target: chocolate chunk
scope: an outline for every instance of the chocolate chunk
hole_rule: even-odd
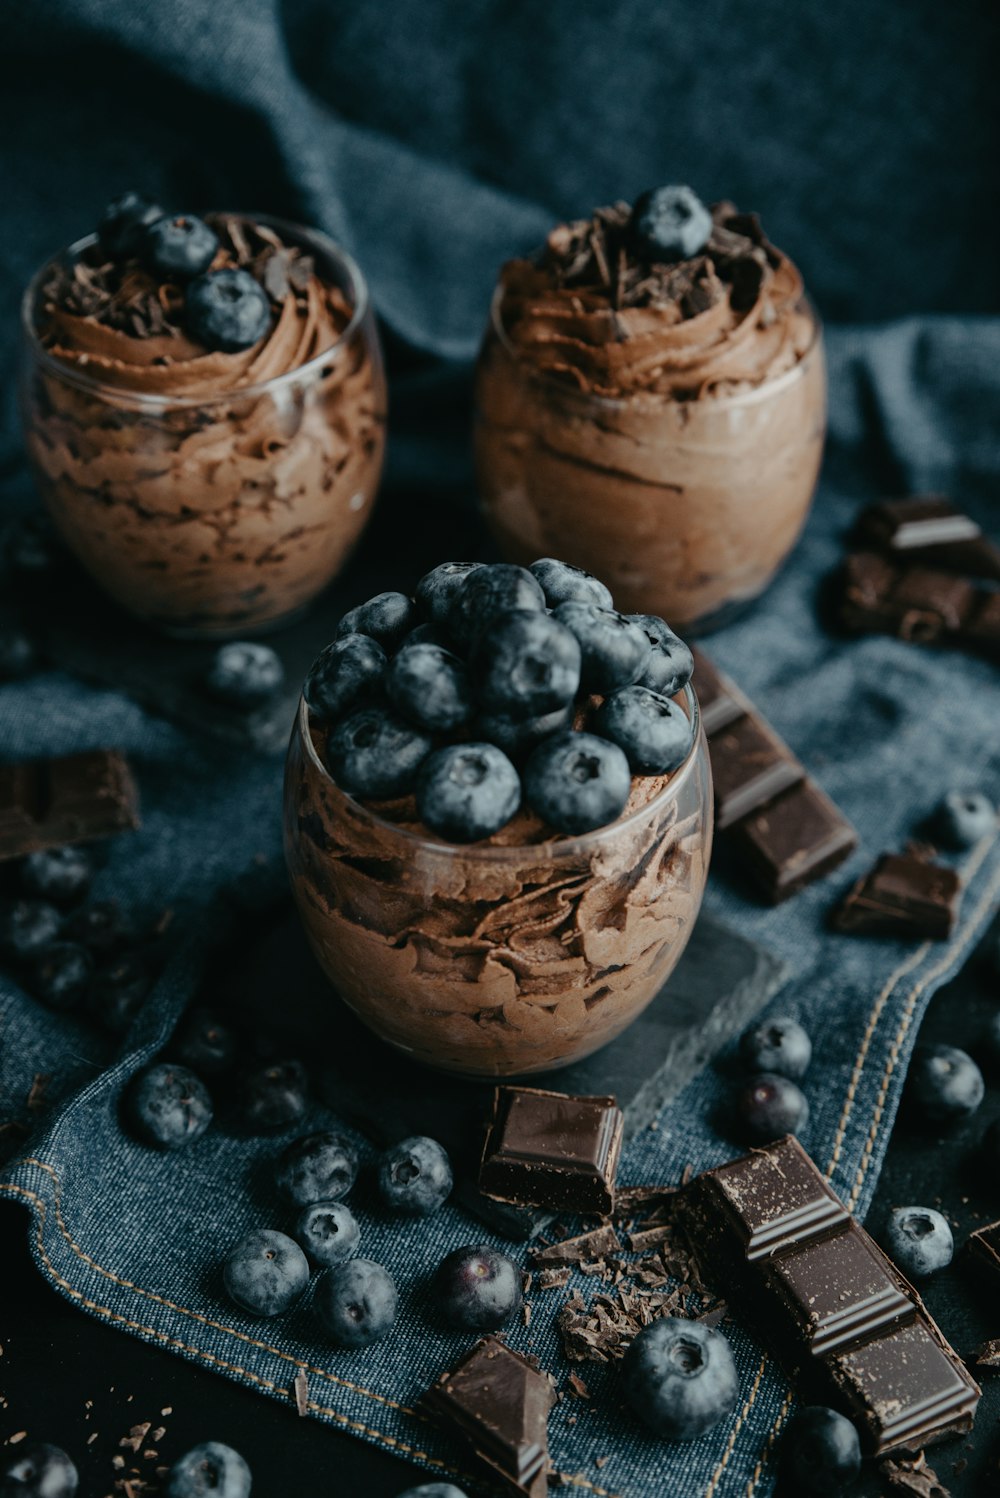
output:
[[[857,834],[838,809],[813,781],[806,779],[785,792],[770,804],[746,817],[732,829],[731,842],[756,877],[763,892],[772,903],[779,903],[836,867],[857,845]]]
[[[736,694],[731,683],[718,672],[710,660],[695,648],[692,652],[695,662],[694,673],[692,679],[699,705],[702,723],[707,736],[711,736],[743,715],[747,710],[745,702]]]
[[[922,938],[946,939],[954,927],[962,882],[954,869],[932,863],[921,850],[910,850],[901,855],[885,854],[849,891],[833,918],[838,929],[846,932],[875,933]]]
[[[847,557],[841,581],[840,619],[852,631],[885,633],[913,643],[966,647],[1000,658],[1000,593],[974,585],[966,578],[921,565],[911,567],[871,552],[859,552]]]
[[[534,1205],[580,1213],[610,1214],[614,1207],[614,1186],[623,1135],[623,1115],[613,1097],[574,1097],[530,1088],[502,1087],[495,1090],[492,1116],[480,1166],[479,1187],[486,1196],[520,1205]]]
[[[803,779],[805,772],[765,722],[748,714],[711,736],[711,758],[715,798],[715,826],[720,832],[775,798],[781,792]]]
[[[460,1436],[509,1491],[535,1498],[547,1498],[547,1420],[556,1393],[548,1377],[493,1336],[480,1341],[453,1370],[440,1376],[423,1401],[429,1413]]]
[[[995,1222],[973,1232],[966,1243],[966,1252],[972,1265],[986,1275],[996,1290],[1000,1290],[1000,1222]]]
[[[104,837],[138,825],[138,794],[128,763],[119,752],[99,750],[53,759],[0,765],[0,860],[16,858],[32,852]]]
[[[856,528],[858,539],[890,553],[905,554],[907,558],[970,576],[1000,580],[1000,549],[986,537],[973,519],[954,508],[944,496],[926,495],[882,502],[863,510]]]
[[[823,1175],[792,1137],[698,1176],[678,1197],[677,1213],[711,1283],[743,1314],[784,1369],[802,1399],[835,1406],[855,1422],[865,1450],[878,1456],[895,1449],[915,1450],[932,1441],[972,1427],[980,1390],[927,1312],[918,1295],[831,1190]]]
[[[623,1245],[611,1224],[605,1224],[593,1231],[546,1245],[533,1251],[531,1255],[531,1262],[536,1265],[559,1265],[577,1263],[598,1258],[608,1254],[621,1254]]]

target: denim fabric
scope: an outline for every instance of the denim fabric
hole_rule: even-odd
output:
[[[54,1109],[3,1175],[3,1190],[32,1207],[31,1240],[40,1269],[63,1293],[92,1314],[285,1401],[299,1368],[307,1369],[311,1413],[440,1471],[467,1473],[461,1453],[413,1410],[418,1395],[468,1341],[441,1333],[426,1312],[426,1274],[449,1247],[483,1237],[483,1230],[450,1206],[428,1222],[388,1223],[360,1204],[365,1253],[389,1265],[402,1287],[400,1321],[385,1343],[354,1353],[334,1351],[316,1334],[307,1301],[276,1321],[258,1322],[237,1312],[222,1294],[218,1260],[249,1225],[284,1224],[267,1169],[282,1140],[245,1141],[214,1129],[181,1156],[159,1155],[136,1144],[118,1124],[122,1085],[162,1045],[195,985],[205,953],[239,910],[280,897],[279,763],[199,743],[116,695],[52,674],[0,689],[0,753],[5,759],[114,742],[129,750],[143,791],[144,826],[110,844],[95,894],[119,894],[130,907],[166,903],[177,908],[172,959],[117,1059],[109,1056],[86,1026],[50,1015],[0,976],[0,1117],[20,1115],[35,1071],[53,1072]],[[806,1084],[813,1115],[802,1141],[861,1215],[871,1201],[921,1015],[934,990],[957,970],[985,925],[1000,888],[1000,846],[989,838],[958,860],[966,879],[960,923],[947,943],[911,943],[834,935],[825,922],[834,896],[883,850],[901,845],[950,787],[981,788],[1000,803],[997,671],[987,662],[874,637],[848,641],[827,634],[818,621],[817,595],[856,507],[874,493],[947,486],[985,522],[999,466],[995,440],[1000,364],[1000,321],[930,319],[830,334],[831,446],[822,489],[796,555],[759,608],[710,640],[711,654],[755,700],[860,831],[861,845],[844,869],[775,910],[758,904],[720,859],[706,896],[709,910],[784,957],[794,974],[773,1011],[799,1015],[813,1035],[815,1059]],[[664,1445],[642,1433],[619,1406],[612,1373],[589,1364],[582,1371],[595,1398],[556,1407],[550,1430],[554,1465],[575,1486],[602,1496],[764,1494],[772,1489],[777,1436],[791,1406],[785,1383],[743,1331],[730,1325],[743,1400],[735,1416],[689,1446]],[[727,1082],[710,1068],[625,1152],[622,1181],[675,1181],[688,1164],[698,1171],[738,1152],[718,1129]],[[535,1294],[532,1326],[513,1328],[509,1340],[564,1376],[553,1324],[562,1293]],[[405,449],[413,471],[430,466],[426,448]],[[24,493],[15,475],[5,497]]]

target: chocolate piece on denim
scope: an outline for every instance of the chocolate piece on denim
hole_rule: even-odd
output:
[[[533,1205],[581,1214],[610,1214],[614,1207],[614,1186],[623,1136],[623,1116],[614,1097],[578,1097],[530,1088],[500,1087],[495,1090],[492,1115],[480,1165],[479,1188],[486,1196],[522,1206]]]
[[[783,793],[774,801],[742,819],[731,831],[731,842],[771,903],[779,903],[834,869],[857,845],[857,834],[849,822],[815,782],[805,779]]]
[[[766,804],[806,776],[803,767],[763,720],[749,713],[711,735],[710,750],[715,800],[715,826],[720,832]]]
[[[974,1231],[967,1241],[966,1250],[971,1262],[991,1281],[994,1289],[1000,1291],[1000,1222],[995,1222]]]
[[[67,844],[86,842],[139,826],[137,790],[128,763],[117,750],[97,750],[64,757],[0,765],[0,861]]]
[[[1000,580],[1000,548],[984,535],[976,521],[956,509],[945,496],[925,495],[881,502],[862,511],[856,530],[859,541],[899,555],[901,560],[915,560],[969,576]]]
[[[423,1400],[428,1412],[462,1439],[510,1492],[530,1498],[546,1498],[548,1487],[547,1420],[556,1395],[552,1383],[538,1368],[493,1336],[484,1338],[450,1371],[440,1376]]]
[[[961,890],[961,879],[953,868],[932,863],[922,850],[909,850],[901,854],[883,854],[873,868],[852,887],[834,914],[834,924],[842,931],[937,939],[947,939],[954,927]]]
[[[840,619],[851,631],[885,633],[909,642],[967,647],[1000,658],[1000,605],[997,593],[947,571],[920,566],[908,566],[871,552],[858,552],[845,559],[840,600]]]
[[[865,1451],[878,1456],[895,1449],[914,1449],[972,1426],[980,1390],[927,1312],[918,1295],[832,1191],[823,1175],[794,1138],[787,1138],[699,1176],[678,1194],[676,1214],[697,1254],[708,1281],[750,1325],[784,1369],[801,1398],[835,1406],[856,1423]]]
[[[743,715],[747,710],[748,705],[740,696],[732,684],[718,672],[710,660],[697,649],[692,649],[695,664],[692,682],[699,704],[701,719],[706,736],[711,736]]]

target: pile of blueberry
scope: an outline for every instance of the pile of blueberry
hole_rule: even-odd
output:
[[[580,834],[617,820],[629,797],[632,775],[657,775],[676,770],[689,752],[693,730],[687,714],[672,699],[689,681],[694,665],[689,648],[656,616],[617,614],[609,590],[593,576],[554,559],[541,559],[527,569],[511,564],[442,563],[419,580],[413,599],[400,592],[382,593],[344,615],[335,640],[316,660],[306,679],[303,693],[313,719],[326,728],[325,762],[338,785],[355,797],[379,800],[415,793],[419,817],[430,830],[451,842],[471,843],[499,831],[524,803],[558,833]],[[576,726],[581,712],[587,714],[586,732]]]
[[[28,854],[13,871],[14,888],[0,910],[0,957],[8,962],[28,991],[54,1011],[82,1011],[114,1035],[122,1035],[140,1008],[153,983],[159,961],[156,923],[151,931],[137,931],[114,901],[86,901],[96,869],[93,854],[84,847],[67,846]]]
[[[255,345],[269,329],[273,310],[265,289],[248,270],[233,267],[210,270],[220,247],[217,234],[203,219],[191,214],[169,214],[136,192],[128,192],[107,207],[97,227],[98,246],[108,259],[117,263],[136,260],[159,280],[183,287],[185,325],[193,338],[209,350],[235,352]]]

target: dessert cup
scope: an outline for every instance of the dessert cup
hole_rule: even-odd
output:
[[[610,348],[563,331],[562,322],[595,322],[595,299],[555,306],[551,318],[544,291],[523,296],[522,318],[533,323],[528,337],[514,338],[507,321],[508,289],[503,279],[496,293],[477,371],[475,442],[477,480],[483,515],[504,556],[516,562],[551,553],[598,575],[611,589],[621,611],[662,615],[677,629],[703,632],[761,595],[794,545],[806,519],[819,472],[826,426],[826,381],[821,327],[788,261],[780,260],[776,274],[788,273],[790,295],[780,315],[787,330],[772,366],[753,352],[742,322],[716,339],[701,368],[693,328],[717,309],[659,329],[650,326],[652,308],[634,308],[638,373],[628,366],[629,332]],[[665,380],[653,378],[659,337],[671,368]],[[734,378],[726,370],[727,340],[738,345]],[[774,339],[774,324],[761,323],[760,340]],[[680,383],[689,366],[692,384]]]
[[[263,226],[313,258],[313,282],[335,300],[341,326],[330,326],[331,341],[303,360],[302,332],[283,310],[262,345],[236,355],[200,350],[177,366],[125,346],[143,342],[106,329],[90,330],[99,358],[80,350],[54,352],[41,333],[44,290],[55,266],[72,269],[96,242],[94,235],[81,240],[39,272],[24,295],[22,409],[27,452],[42,499],[61,535],[96,582],[128,611],[168,634],[220,638],[273,628],[300,612],[341,569],[370,516],[383,462],[386,396],[380,349],[365,282],[353,260],[320,233],[259,216],[237,222]],[[134,365],[117,357],[119,350],[137,356]]]
[[[445,1071],[478,1077],[525,1075],[566,1065],[604,1046],[628,1026],[659,993],[687,944],[701,903],[712,841],[710,766],[694,693],[687,687],[679,699],[692,720],[693,744],[683,764],[670,776],[634,780],[631,801],[618,821],[576,838],[538,832],[526,843],[518,817],[490,841],[457,847],[423,834],[402,802],[373,808],[347,796],[330,777],[323,760],[323,736],[302,702],[290,742],[285,778],[285,849],[294,894],[309,943],[340,997],[375,1034],[415,1060]]]

